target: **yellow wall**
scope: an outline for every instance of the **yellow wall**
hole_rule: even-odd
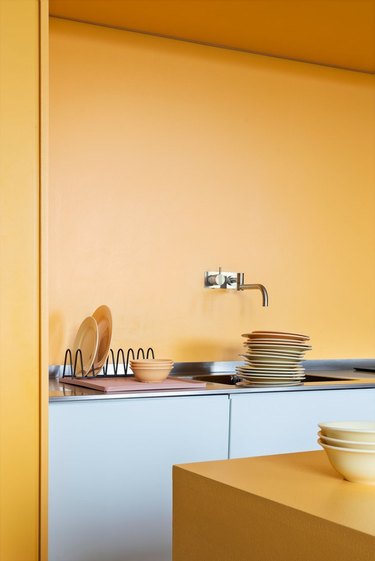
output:
[[[40,332],[39,209],[40,199],[39,128],[39,4],[37,0],[22,0],[14,1],[0,0],[0,73],[1,79],[0,102],[0,332],[0,560],[5,561],[35,561],[39,558],[40,426]]]
[[[375,146],[374,79],[369,75],[245,54],[94,26],[52,19],[50,46],[51,141],[49,274],[50,278],[50,363],[61,363],[65,347],[71,344],[80,321],[103,302],[112,307],[114,319],[113,346],[154,346],[158,355],[181,360],[235,360],[241,347],[241,333],[256,329],[273,329],[309,333],[314,347],[308,358],[350,358],[375,356],[375,235],[374,150]],[[247,282],[263,282],[269,291],[270,308],[262,308],[260,293],[204,290],[203,273],[220,265],[226,270],[245,272]]]

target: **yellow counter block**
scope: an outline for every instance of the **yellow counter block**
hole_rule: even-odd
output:
[[[332,469],[324,452],[299,453],[190,464],[174,466],[173,477],[173,561],[370,561],[375,559],[375,487],[346,482]]]

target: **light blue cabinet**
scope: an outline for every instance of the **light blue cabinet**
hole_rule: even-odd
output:
[[[318,422],[341,420],[375,420],[375,388],[371,389],[298,391],[286,392],[244,394],[231,396],[230,458],[234,458],[304,451],[321,449],[317,443]]]
[[[175,397],[56,402],[50,404],[49,529],[49,561],[167,561],[171,559],[171,469],[173,464],[228,458],[229,400],[228,395],[212,396]]]

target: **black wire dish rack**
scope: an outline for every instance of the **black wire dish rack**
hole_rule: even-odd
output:
[[[116,352],[110,348],[108,356],[103,366],[96,370],[94,368],[94,363],[89,371],[82,375],[84,371],[83,355],[81,349],[78,349],[73,353],[70,348],[65,351],[62,378],[93,378],[102,377],[111,378],[131,376],[133,374],[128,372],[130,360],[155,358],[154,350],[150,346],[146,351],[141,347],[136,352],[130,347],[126,352],[126,356],[124,349],[120,348]]]

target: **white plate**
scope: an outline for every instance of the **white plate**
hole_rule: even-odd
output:
[[[102,305],[96,309],[92,316],[96,320],[98,327],[99,339],[97,352],[94,361],[94,375],[97,375],[101,370],[108,356],[110,348],[112,333],[112,315],[108,306]]]
[[[83,320],[80,326],[73,344],[73,354],[72,358],[74,366],[75,357],[77,353],[76,370],[75,375],[79,377],[87,375],[92,367],[97,352],[99,337],[98,327],[95,319],[91,315]],[[83,370],[82,368],[79,353],[77,354],[78,349],[80,349],[82,354]]]

